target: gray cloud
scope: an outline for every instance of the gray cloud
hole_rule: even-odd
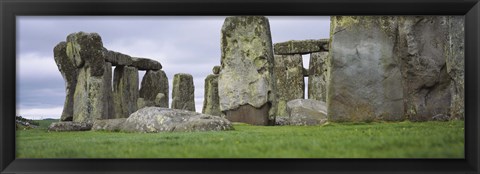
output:
[[[17,113],[29,117],[35,116],[59,118],[65,97],[64,83],[53,59],[53,47],[59,42],[65,40],[68,34],[79,31],[99,33],[106,48],[124,53],[133,56],[151,58],[161,62],[168,77],[171,89],[174,73],[188,73],[194,76],[196,111],[201,112],[203,101],[204,78],[211,73],[212,67],[220,64],[220,31],[225,17],[219,16],[202,16],[180,17],[173,16],[129,17],[115,17],[111,16],[93,17],[26,16],[17,17]],[[328,38],[329,34],[329,17],[320,16],[300,17],[273,16],[269,17],[273,43],[293,40]],[[139,73],[141,79],[144,72]]]

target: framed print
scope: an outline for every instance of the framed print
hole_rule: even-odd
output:
[[[0,135],[0,172],[5,173],[266,173],[288,172],[337,173],[341,172],[418,173],[479,173],[478,105],[479,5],[477,0],[461,1],[447,0],[435,1],[314,1],[310,0],[294,1],[148,1],[53,1],[5,0],[0,2],[1,20],[0,96],[1,100]]]

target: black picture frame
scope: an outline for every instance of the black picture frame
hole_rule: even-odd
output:
[[[478,0],[227,0],[155,0],[106,0],[102,1],[94,0],[0,0],[0,36],[1,40],[0,51],[0,112],[0,173],[157,173],[312,173],[428,173],[479,173],[480,164],[478,104],[479,99],[478,92],[480,47],[479,43],[480,39],[480,4]],[[117,15],[121,16],[134,15],[287,15],[430,15],[465,15],[465,155],[465,159],[15,159],[15,137],[14,116],[16,112],[16,59],[16,16],[26,16],[77,15]]]

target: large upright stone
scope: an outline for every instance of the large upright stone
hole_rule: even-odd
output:
[[[137,110],[137,100],[139,95],[138,80],[138,72],[137,68],[133,67],[125,66],[116,66],[114,73],[114,78],[113,82],[114,92],[113,90],[114,102],[115,118],[127,118],[129,115]]]
[[[148,70],[143,77],[141,84],[141,87],[139,92],[139,96],[145,100],[154,103],[156,99],[158,94],[161,93],[166,96],[168,96],[169,92],[169,88],[168,79],[164,71],[160,70]],[[163,107],[168,108],[168,97],[163,97],[160,105],[157,107]]]
[[[403,16],[399,18],[399,32],[396,56],[398,56],[402,71],[404,91],[404,102],[406,114],[409,119],[413,121],[423,121],[432,119],[432,117],[438,114],[449,114],[450,110],[451,95],[450,90],[450,78],[446,66],[446,59],[447,55],[446,50],[450,47],[445,41],[445,37],[448,33],[448,24],[445,16]]]
[[[78,71],[74,63],[73,57],[68,57],[66,52],[67,42],[61,42],[55,46],[54,51],[54,59],[59,70],[60,71],[65,82],[66,96],[62,113],[60,120],[63,121],[73,121],[73,116],[74,96],[77,80]]]
[[[97,77],[102,76],[104,72],[104,63],[105,59],[102,40],[100,36],[96,33],[89,33],[79,32],[77,33],[73,33],[67,36],[67,46],[66,50],[67,56],[74,60],[75,65],[79,68],[84,67],[89,69],[89,75]]]
[[[75,89],[74,96],[73,119],[74,122],[92,123],[94,119],[101,119],[105,113],[105,105],[103,76],[105,69],[105,60],[103,52],[103,44],[100,36],[95,33],[89,33],[79,32],[68,35],[67,42],[66,53],[70,60],[72,60],[78,69],[77,83]]]
[[[218,88],[218,79],[219,75],[217,74],[212,74],[207,76],[205,80],[204,97],[204,101],[203,106],[202,113],[205,114],[220,116],[222,115],[222,113],[220,109],[219,101]]]
[[[308,83],[308,99],[316,100],[326,102],[326,98],[327,92],[326,93],[327,86],[326,82],[327,78],[327,71],[328,69],[327,64],[328,52],[316,52],[310,54],[309,71],[308,76],[309,74]]]
[[[180,73],[174,75],[172,91],[172,101],[171,108],[174,109],[180,109],[184,110],[195,111],[194,90],[193,76],[189,74]]]
[[[398,60],[394,59],[394,48],[396,43],[397,29],[396,17],[370,16],[359,16],[355,17],[347,16],[331,16],[331,35],[329,68],[330,72],[328,83],[327,98],[328,118],[332,121],[362,121],[385,120],[402,120],[404,117],[402,78],[399,65]]]
[[[257,16],[236,16],[226,18],[221,31],[221,70],[219,78],[219,92],[220,108],[225,114],[227,119],[233,121],[244,122],[257,125],[263,125],[272,124],[275,116],[275,110],[271,107],[275,99],[273,72],[273,54],[271,37],[269,23],[267,17]]]
[[[103,79],[104,93],[103,98],[104,96],[103,102],[104,100],[104,109],[105,107],[104,115],[100,118],[105,119],[110,119],[115,117],[114,102],[113,97],[112,78],[112,66],[110,62],[105,62],[105,71],[103,75]]]
[[[465,57],[464,50],[464,16],[449,16],[447,20],[449,34],[447,36],[447,54],[446,65],[447,71],[450,76],[452,80],[451,86],[450,88],[452,96],[451,107],[450,114],[452,118],[464,119],[464,95],[465,91],[464,82],[464,74],[465,70],[464,61]]]
[[[277,101],[276,108],[276,117],[288,117],[287,108],[287,102],[291,100],[298,99],[304,99],[304,94],[305,84],[304,80],[302,55],[298,54],[293,55],[274,55],[274,72],[276,83],[276,96]]]

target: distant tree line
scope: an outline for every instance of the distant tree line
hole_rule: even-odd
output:
[[[39,126],[39,122],[32,120],[24,118],[21,116],[16,116],[16,124],[20,124],[24,126],[30,126],[32,125]]]

